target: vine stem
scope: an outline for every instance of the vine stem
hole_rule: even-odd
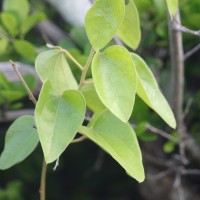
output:
[[[42,171],[41,175],[40,190],[40,200],[45,200],[46,198],[46,178],[47,166],[45,162],[45,160],[43,160]]]
[[[94,49],[92,47],[91,50],[85,66],[82,71],[81,79],[79,85],[79,90],[85,83],[85,81],[88,69],[89,69],[92,59],[95,53]]]
[[[30,99],[34,104],[35,106],[37,103],[37,101],[30,89],[26,82],[17,68],[16,64],[11,60],[10,61],[10,62],[13,68],[17,75],[20,79],[22,82],[22,83],[26,90],[28,94]]]

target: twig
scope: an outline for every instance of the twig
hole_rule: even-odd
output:
[[[30,89],[26,82],[17,68],[16,64],[15,64],[11,59],[10,62],[14,70],[19,78],[21,79],[22,83],[26,90],[28,94],[30,99],[34,104],[35,106],[37,103],[37,101]]]
[[[181,24],[180,15],[179,10],[177,10],[176,14],[173,21],[171,21],[168,16],[168,18],[170,41],[170,50],[171,62],[172,74],[171,72],[172,77],[171,86],[172,90],[173,102],[173,108],[174,112],[177,122],[177,128],[179,135],[179,150],[180,154],[183,158],[183,160],[186,160],[185,151],[185,142],[186,134],[185,125],[183,119],[184,119],[183,110],[183,105],[184,85],[184,56],[183,49],[182,34],[181,32],[176,30],[175,28],[177,24]]]
[[[40,200],[45,200],[46,198],[46,194],[45,190],[46,186],[46,176],[47,166],[45,162],[45,160],[43,160],[42,171],[41,176],[40,191]]]
[[[154,133],[155,133],[169,140],[176,142],[178,142],[178,140],[174,137],[170,135],[166,132],[155,127],[154,127],[151,125],[147,123],[146,126],[146,128],[153,132]]]
[[[70,143],[72,144],[81,142],[87,139],[87,137],[83,135],[83,136],[80,137],[76,139],[75,139]]]
[[[79,85],[79,90],[85,83],[85,81],[88,69],[89,69],[91,62],[95,52],[93,48],[92,48],[89,55],[88,59],[85,66],[82,71],[81,79]]]
[[[200,44],[197,45],[191,49],[191,50],[186,53],[185,52],[184,59],[185,60],[191,56],[195,53],[200,49]]]
[[[189,29],[181,25],[179,24],[181,23],[176,22],[178,23],[174,25],[174,29],[177,31],[179,31],[185,33],[191,34],[197,36],[199,36],[200,38],[200,30],[196,30],[196,31]]]
[[[200,175],[200,170],[196,169],[182,169],[181,171],[181,175]]]
[[[83,71],[83,66],[70,54],[66,49],[62,49],[63,53],[73,62],[74,62],[81,71]]]
[[[151,180],[155,180],[156,181],[160,180],[160,179],[165,177],[171,174],[174,170],[173,168],[169,168],[166,170],[161,172],[154,175],[147,174],[149,175],[147,177]]]
[[[185,118],[187,114],[188,114],[193,101],[193,100],[194,99],[190,98],[187,103],[184,111],[184,118]]]
[[[184,191],[182,187],[182,182],[181,184],[182,180],[181,176],[179,172],[177,172],[176,175],[174,183],[174,188],[178,189],[177,190],[179,200],[185,200],[185,198]]]

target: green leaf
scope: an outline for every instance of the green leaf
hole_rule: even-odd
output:
[[[3,90],[5,89],[0,89],[0,98],[3,100],[0,100],[1,103],[1,101],[10,102],[15,101],[19,99],[20,99],[25,96],[23,92],[19,91],[15,91],[11,89]]]
[[[2,23],[10,35],[14,37],[15,35],[16,37],[17,31],[17,21],[15,17],[12,13],[4,12],[2,13],[1,14],[1,19]]]
[[[129,175],[137,180],[137,181],[142,182],[144,179],[144,171],[142,161],[142,157],[139,145],[134,131],[129,124],[125,124],[113,115],[108,111],[104,111],[98,118],[94,118],[95,120],[90,128],[85,127],[81,127],[80,132],[86,135],[90,139],[101,147],[107,152],[126,170]]]
[[[167,124],[173,128],[177,127],[176,126],[176,121],[173,113],[165,98],[161,92],[156,81],[155,77],[141,57],[135,54],[131,54],[135,65],[138,76],[138,84],[137,93],[143,101],[159,115]]]
[[[43,52],[36,58],[35,64],[36,70],[39,76],[43,82],[48,78],[51,82],[55,90],[60,94],[62,94],[65,90],[72,89],[77,89],[78,85],[75,79],[67,62],[63,53],[59,50],[51,50]]]
[[[105,109],[105,107],[99,98],[97,94],[93,83],[89,83],[91,84],[85,84],[82,88],[81,86],[81,91],[83,94],[86,100],[87,107],[90,109],[94,112],[100,112]]]
[[[50,163],[56,160],[63,152],[73,139],[84,120],[86,109],[86,104],[83,96],[79,91],[71,90],[65,91],[62,96],[55,96],[52,86],[49,80],[44,83],[44,84],[40,94],[38,102],[36,108],[35,115],[36,123],[40,140],[44,154],[46,162]]]
[[[9,168],[18,163],[22,161],[30,155],[36,147],[39,141],[37,133],[37,129],[33,128],[35,124],[33,116],[27,116],[29,115],[20,117],[11,125],[6,134],[5,141],[5,146],[3,151],[0,157],[0,169],[3,170]]]
[[[21,27],[21,32],[24,36],[27,32],[30,32],[28,31],[38,23],[44,20],[46,17],[44,13],[35,13],[32,15],[27,17],[24,21]]]
[[[94,48],[96,49],[100,49],[104,47],[113,37],[116,33],[123,20],[125,7],[124,2],[124,0],[97,0],[90,9],[87,13],[86,16],[85,20],[86,30],[89,40]]]
[[[167,5],[171,19],[173,19],[176,13],[178,6],[178,0],[166,0]]]
[[[137,79],[133,61],[128,51],[124,48],[120,46],[111,46],[102,53],[97,53],[94,57],[92,64],[92,71],[95,88],[99,97],[105,106],[115,115],[124,122],[128,121],[131,115],[133,108],[134,103],[137,84]]]
[[[29,4],[27,0],[4,0],[3,3],[3,11],[6,11],[11,12],[16,15],[16,18],[17,16],[20,24],[27,16],[29,12]]]
[[[7,39],[5,38],[1,38],[0,41],[0,55],[4,54],[6,51],[9,43]]]
[[[133,49],[136,49],[138,46],[140,42],[141,38],[140,21],[137,9],[133,1],[131,0],[130,0],[128,4],[126,5],[125,6],[125,14],[124,19],[117,33],[121,40],[129,47]]]
[[[15,40],[13,44],[15,49],[17,52],[18,53],[28,61],[33,62],[34,62],[35,59],[37,55],[35,47],[29,42],[25,40]]]

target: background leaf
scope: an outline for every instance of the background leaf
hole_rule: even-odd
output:
[[[64,55],[61,51],[57,50],[51,50],[43,52],[36,58],[35,64],[36,70],[38,74],[43,82],[48,78],[51,82],[54,88],[58,93],[62,94],[65,90],[72,89],[77,89],[78,85],[75,79],[67,62]]]
[[[20,117],[11,125],[6,134],[5,141],[5,146],[3,151],[0,157],[0,169],[4,170],[9,168],[18,163],[22,161],[31,154],[36,147],[39,141],[37,133],[37,130],[34,128],[35,124],[33,116],[27,116],[29,115]]]
[[[86,30],[89,40],[94,48],[96,49],[100,49],[104,47],[113,37],[116,33],[118,29],[122,22],[124,15],[124,0],[97,0],[86,14],[85,22]]]
[[[17,52],[18,53],[27,60],[31,62],[35,62],[34,61],[37,55],[35,47],[29,42],[25,40],[15,40],[13,44],[15,49]]]
[[[135,54],[131,54],[135,65],[138,76],[138,84],[137,93],[143,101],[157,113],[167,124],[173,128],[177,127],[176,126],[176,122],[172,111],[165,98],[161,92],[158,86],[156,79],[155,79],[153,74],[150,70],[146,64],[142,59],[142,58]]]
[[[133,109],[134,102],[137,84],[137,79],[134,64],[128,51],[124,48],[120,46],[111,46],[102,53],[97,53],[94,57],[92,64],[92,71],[95,88],[99,97],[105,106],[115,115],[124,122],[128,121],[130,116]]]
[[[140,21],[137,9],[133,1],[131,0],[130,0],[128,4],[125,5],[125,15],[122,24],[121,24],[117,33],[121,40],[129,47],[133,49],[136,49],[138,46],[140,42],[141,38]]]
[[[4,0],[3,3],[3,11],[7,11],[13,13],[18,19],[20,25],[21,23],[27,16],[29,12],[29,4],[27,0]]]
[[[144,171],[142,161],[142,157],[139,145],[135,134],[133,129],[129,125],[122,122],[108,111],[105,111],[99,115],[92,124],[93,124],[91,128],[81,127],[80,132],[85,134],[91,140],[96,143],[112,156],[127,172],[130,176],[141,182],[144,180]]]
[[[65,91],[62,96],[55,96],[52,86],[50,81],[45,82],[41,91],[39,99],[35,111],[36,123],[40,140],[44,154],[46,162],[50,163],[54,161],[59,157],[74,138],[78,130],[83,122],[85,116],[86,106],[84,98],[79,91],[71,90]]]

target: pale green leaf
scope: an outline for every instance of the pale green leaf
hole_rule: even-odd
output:
[[[38,23],[44,20],[45,18],[45,17],[44,13],[35,13],[32,15],[27,17],[22,24],[21,29],[21,33],[24,35],[25,34],[33,27]]]
[[[63,152],[73,139],[84,120],[86,109],[86,104],[83,96],[79,91],[71,90],[66,91],[60,96],[56,96],[53,89],[50,81],[48,79],[44,84],[39,97],[35,112],[36,125],[37,127],[40,140],[45,157],[46,163],[50,163],[56,160]]]
[[[140,21],[137,9],[133,1],[131,0],[125,6],[125,14],[124,19],[117,33],[121,40],[129,47],[133,49],[136,49],[138,46],[140,42],[141,38]]]
[[[171,19],[173,19],[176,13],[178,6],[178,0],[166,0],[167,5]]]
[[[165,98],[161,92],[156,81],[155,77],[141,57],[135,54],[132,54],[132,58],[135,64],[136,69],[138,76],[138,84],[137,93],[143,101],[157,113],[167,124],[173,128],[177,127],[176,126],[176,121],[173,113],[170,107]]]
[[[43,82],[48,78],[51,82],[54,88],[58,93],[62,94],[65,90],[72,89],[77,89],[78,85],[74,77],[62,51],[58,50],[47,50],[49,51],[42,52],[36,59],[35,64],[36,70],[40,78]]]
[[[12,12],[18,19],[20,24],[25,18],[26,18],[29,12],[29,2],[26,0],[4,0],[3,3],[3,11],[5,11]]]
[[[99,115],[95,120],[90,128],[85,127],[81,127],[80,132],[86,135],[90,139],[96,143],[112,156],[127,172],[130,176],[136,179],[137,181],[142,182],[144,179],[144,171],[142,161],[142,157],[139,145],[134,131],[129,124],[125,124],[109,112],[109,111],[105,111]]]
[[[15,17],[12,13],[4,12],[2,13],[1,14],[1,19],[2,23],[10,35],[14,37],[17,33],[17,21]]]
[[[131,115],[133,109],[134,103],[137,84],[137,79],[133,61],[128,51],[124,48],[120,46],[111,46],[102,53],[97,53],[94,57],[92,64],[92,71],[95,88],[99,97],[105,106],[115,115],[124,122],[128,121]]]
[[[31,62],[35,62],[34,61],[37,55],[36,48],[29,42],[25,40],[15,40],[13,43],[14,47],[17,52],[18,53],[27,60]]]
[[[35,124],[33,116],[30,116],[26,115],[28,116],[23,116],[18,118],[9,128],[6,134],[5,139],[5,146],[3,151],[0,157],[0,169],[4,170],[5,169],[9,168],[18,163],[22,161],[30,155],[36,147],[39,141],[38,137],[37,130],[34,128]]]
[[[104,47],[113,38],[122,22],[124,15],[124,0],[97,0],[93,5],[86,15],[85,23],[86,27],[86,31],[90,42],[95,49],[100,49]]]
[[[83,94],[86,100],[87,107],[93,111],[94,112],[100,112],[105,109],[105,107],[99,98],[94,87],[94,84],[92,83],[88,84],[85,84],[82,88],[81,86],[81,91]]]

